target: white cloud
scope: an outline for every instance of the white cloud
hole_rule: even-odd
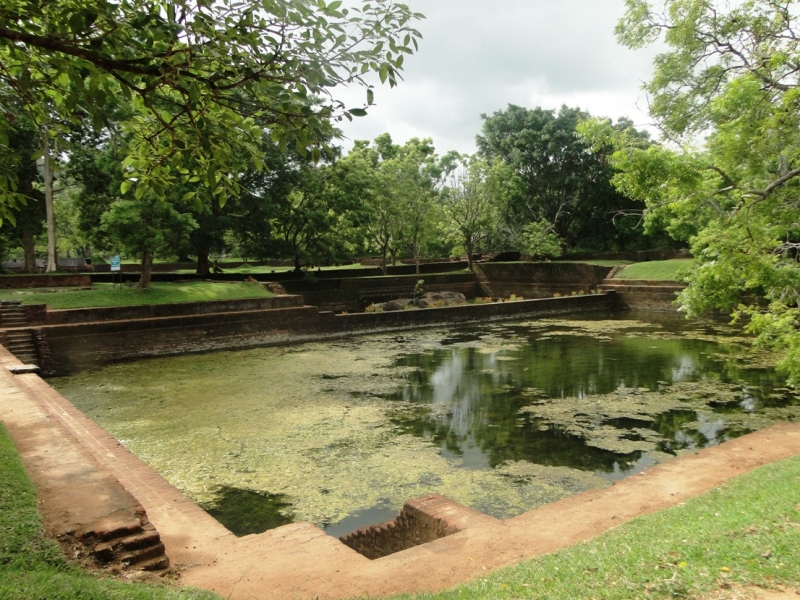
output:
[[[580,107],[596,115],[612,117],[628,116],[641,126],[647,125],[647,117],[635,107],[642,103],[641,84],[650,77],[653,51],[632,52],[618,45],[613,34],[614,25],[624,12],[624,0],[410,0],[411,8],[428,16],[416,26],[424,36],[417,54],[406,59],[404,80],[396,89],[376,85],[376,106],[371,109],[368,116],[341,127],[349,139],[371,139],[387,131],[400,144],[412,137],[431,137],[440,153],[452,149],[467,152],[475,151],[474,139],[481,129],[480,114],[504,109],[510,103],[530,107],[558,108],[563,104]],[[350,89],[339,95],[352,105],[363,105],[364,90]]]

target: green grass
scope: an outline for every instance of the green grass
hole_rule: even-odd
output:
[[[1,422],[0,424],[0,597],[4,600],[95,600],[115,599],[124,600],[212,600],[220,597],[210,592],[164,585],[160,586],[105,579],[86,573],[67,563],[59,546],[44,536],[34,488]]]
[[[549,600],[608,600],[692,598],[729,585],[792,586],[800,582],[800,456],[758,469],[711,492],[669,510],[636,519],[593,540],[556,553],[499,571],[451,591],[416,596],[431,600],[508,600],[522,598]]]
[[[614,279],[679,281],[678,275],[679,271],[690,266],[694,262],[690,259],[676,259],[672,260],[643,262],[631,264],[622,269],[615,274]]]
[[[148,290],[140,290],[136,287],[119,286],[115,287],[111,284],[94,284],[92,290],[77,290],[46,293],[37,293],[30,290],[3,291],[0,295],[3,299],[21,300],[24,304],[47,304],[50,309],[70,309],[96,307],[146,305],[185,302],[193,302],[268,297],[273,295],[261,285],[252,283],[214,283],[201,281],[197,282],[165,283],[153,282]]]

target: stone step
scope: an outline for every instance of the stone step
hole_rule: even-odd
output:
[[[30,331],[11,331],[6,333],[6,337],[11,341],[26,340],[32,339],[32,335]]]
[[[22,354],[31,355],[35,355],[36,351],[34,347],[30,345],[26,346],[18,347],[11,346],[8,350],[17,355]]]
[[[152,572],[165,571],[169,568],[170,564],[169,558],[166,555],[138,563],[136,567],[144,571]]]
[[[160,542],[160,535],[154,528],[143,532],[123,539],[120,545],[126,550],[134,550],[146,547]]]
[[[165,547],[160,541],[153,545],[131,551],[120,556],[120,560],[121,564],[128,566],[136,565],[138,569],[139,564],[148,560],[161,557],[165,555]]]

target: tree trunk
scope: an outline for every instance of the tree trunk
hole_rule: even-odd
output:
[[[209,247],[205,244],[198,244],[196,249],[197,253],[197,265],[196,274],[206,276],[211,274],[209,256]]]
[[[43,136],[43,144],[44,176],[47,228],[48,250],[46,272],[53,272],[57,271],[56,231],[53,198],[54,193],[53,188],[53,167],[50,152],[49,132],[45,126]]]
[[[416,269],[415,272],[418,276],[420,273],[420,255],[419,251],[415,249],[414,256],[415,261],[415,265]]]
[[[465,247],[467,252],[468,266],[469,271],[473,271],[473,244],[470,242],[466,242]]]
[[[24,256],[22,272],[25,273],[32,273],[36,272],[35,247],[33,233],[28,229],[24,229],[22,233],[23,258]]]
[[[141,268],[141,273],[139,283],[139,288],[143,290],[149,287],[151,280],[153,261],[153,256],[151,252],[147,251],[142,251]]]
[[[396,261],[397,249],[393,247],[390,251],[391,260],[391,264],[393,267],[396,266]]]
[[[299,254],[296,253],[294,259],[294,271],[298,273],[302,271],[301,262]]]
[[[387,248],[385,244],[382,248],[381,259],[381,267],[382,273],[385,277],[387,274]]]

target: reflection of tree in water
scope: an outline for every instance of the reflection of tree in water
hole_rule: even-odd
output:
[[[612,392],[621,386],[654,389],[665,383],[692,380],[704,371],[718,372],[721,366],[715,355],[721,346],[706,341],[644,338],[620,336],[611,341],[582,336],[551,334],[543,339],[520,328],[508,327],[504,332],[516,342],[513,347],[490,351],[490,341],[483,347],[449,347],[401,357],[397,364],[414,369],[407,371],[406,384],[395,399],[413,403],[417,408],[396,411],[393,421],[405,431],[430,440],[441,448],[444,455],[465,460],[463,466],[474,468],[494,467],[507,460],[524,460],[547,466],[565,466],[586,470],[610,472],[616,469],[626,470],[641,457],[641,451],[624,455],[588,446],[583,439],[554,426],[520,419],[519,410],[532,402],[524,390],[534,388],[556,403],[560,397],[578,397]],[[728,432],[722,420],[699,420],[700,427],[687,429],[686,424],[699,422],[695,410],[677,410],[653,416],[653,421],[606,423],[622,429],[649,428],[663,436],[659,449],[666,452],[715,444],[738,432]],[[449,342],[474,343],[476,339],[467,337]]]

